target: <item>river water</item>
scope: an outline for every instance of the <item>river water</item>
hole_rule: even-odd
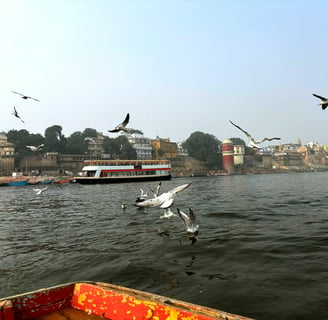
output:
[[[179,208],[186,213],[191,206],[196,214],[199,230],[196,242],[189,238],[179,218],[159,219],[163,212],[158,208],[140,210],[132,205],[139,193],[140,188],[156,187],[157,182],[148,182],[90,186],[77,184],[51,185],[47,191],[38,196],[33,192],[33,187],[0,187],[0,297],[7,296],[78,280],[102,281],[146,291],[258,319],[328,319],[328,196],[327,189],[328,173],[289,173],[285,174],[179,178],[162,183],[162,192],[185,183],[192,182],[191,186],[176,196],[172,210]],[[127,207],[123,212],[120,203],[125,203]]]

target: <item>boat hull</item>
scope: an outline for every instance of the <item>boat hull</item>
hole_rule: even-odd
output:
[[[20,295],[0,299],[0,319],[5,320],[41,319],[45,320],[49,319],[93,319],[132,320],[151,319],[162,320],[166,319],[177,320],[212,320],[216,319],[233,320],[250,320],[248,318],[174,299],[145,292],[114,285],[104,283],[82,282],[76,282],[39,290]]]
[[[171,175],[166,175],[164,176],[134,176],[128,177],[130,176],[116,177],[104,177],[100,178],[90,177],[75,177],[75,182],[82,184],[104,184],[117,183],[132,182],[153,181],[160,181],[169,180],[171,179]]]
[[[24,186],[28,185],[28,180],[22,180],[20,181],[11,181],[6,183],[6,186]]]

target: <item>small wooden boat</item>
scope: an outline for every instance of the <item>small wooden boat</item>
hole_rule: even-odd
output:
[[[36,185],[40,183],[39,179],[35,177],[31,177],[33,178],[29,178],[28,183],[28,185]]]
[[[53,178],[50,178],[46,179],[41,179],[39,183],[42,184],[51,184],[52,183],[54,179]]]
[[[60,177],[56,177],[52,182],[52,183],[59,184],[69,183],[73,182],[74,178],[73,177],[61,176]]]
[[[248,318],[201,306],[153,294],[123,287],[99,282],[75,282],[23,294],[0,299],[0,320],[21,320],[25,319],[44,320],[62,320],[66,319],[75,320],[85,320],[89,319],[96,320],[106,319],[117,320],[144,320],[148,319],[159,320],[212,320],[216,319],[227,320],[251,320]]]
[[[6,186],[24,186],[28,185],[28,179],[24,179],[22,180],[11,180],[6,183]]]

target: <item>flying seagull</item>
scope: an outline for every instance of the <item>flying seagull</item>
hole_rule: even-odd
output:
[[[43,188],[34,188],[33,191],[37,194],[35,195],[39,195],[46,190],[47,190],[48,186],[47,186]]]
[[[243,132],[247,137],[249,141],[249,147],[255,148],[258,149],[263,149],[257,144],[260,144],[264,142],[265,141],[280,140],[282,139],[277,137],[269,138],[266,137],[259,141],[255,141],[255,139],[246,131],[237,125],[233,123],[233,122],[229,120],[229,122]]]
[[[314,97],[319,98],[322,102],[318,104],[322,106],[322,110],[325,110],[327,108],[328,104],[328,99],[322,96],[316,94],[312,94]]]
[[[18,92],[12,91],[12,92],[21,96],[21,98],[27,100],[28,99],[32,99],[36,101],[41,101],[37,99],[29,96],[27,96],[23,94]]]
[[[22,121],[22,123],[25,123],[18,114],[17,110],[16,109],[14,105],[14,111],[12,112],[12,116],[13,115]]]
[[[108,131],[113,133],[116,132],[123,131],[127,132],[127,129],[125,128],[129,121],[129,114],[128,112],[123,122],[116,126],[115,129],[111,130],[108,130]]]
[[[44,145],[45,144],[42,144],[38,146],[25,146],[28,148],[33,152],[36,152],[42,149]]]
[[[188,215],[177,208],[178,215],[186,228],[186,231],[189,233],[193,233],[197,232],[199,226],[196,223],[196,218],[194,213],[192,209],[190,207],[189,210],[189,217]]]
[[[191,185],[191,182],[187,184],[181,185],[165,193],[163,193],[159,196],[140,202],[135,203],[134,205],[138,207],[154,207],[161,206],[162,204],[163,209],[164,207],[170,204],[170,200],[176,196],[179,193]]]

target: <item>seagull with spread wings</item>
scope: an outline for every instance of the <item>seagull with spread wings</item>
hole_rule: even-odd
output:
[[[37,194],[35,195],[39,195],[43,192],[47,190],[49,186],[47,186],[43,188],[34,188],[33,191]]]
[[[44,144],[42,144],[38,146],[25,146],[28,148],[33,152],[36,152],[40,150],[44,147]]]
[[[178,208],[177,209],[178,215],[185,227],[187,232],[190,233],[195,233],[198,231],[198,227],[199,227],[196,223],[196,218],[194,212],[190,207],[189,210],[189,216]]]
[[[246,131],[237,125],[233,123],[233,122],[229,120],[229,122],[243,132],[247,137],[249,141],[249,147],[255,148],[258,149],[263,149],[257,144],[260,144],[266,141],[279,140],[281,140],[282,139],[277,137],[269,138],[266,137],[259,141],[255,141],[255,139]]]
[[[127,128],[126,127],[129,122],[129,114],[128,112],[123,122],[116,126],[115,129],[111,130],[108,130],[108,131],[113,133],[121,131],[128,132]]]
[[[318,104],[321,105],[323,111],[324,110],[328,107],[328,98],[326,98],[322,96],[315,94],[311,94],[315,97],[320,99],[321,101],[322,102]]]
[[[25,123],[19,115],[14,105],[14,111],[12,112],[12,116],[13,115],[22,121],[22,123]]]
[[[181,185],[176,187],[169,191],[150,199],[140,202],[136,202],[134,205],[138,207],[145,208],[149,208],[153,207],[162,206],[162,208],[169,207],[171,203],[171,199],[173,199],[177,194],[181,192],[187,188],[192,184],[190,183],[186,183],[188,184]]]
[[[12,91],[12,92],[21,96],[21,98],[27,100],[28,99],[32,99],[36,101],[41,101],[37,99],[23,94],[15,91]]]

